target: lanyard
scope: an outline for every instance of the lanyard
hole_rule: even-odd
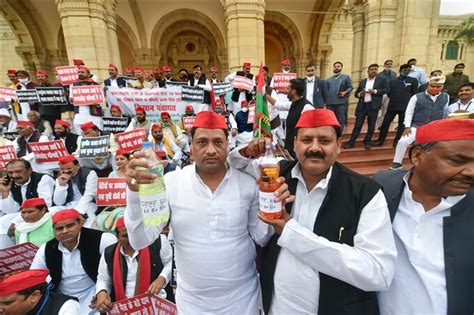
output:
[[[472,103],[472,99],[471,99],[464,110],[466,110],[466,112]],[[461,110],[460,105],[461,107],[461,104],[459,100],[458,103],[458,110]]]

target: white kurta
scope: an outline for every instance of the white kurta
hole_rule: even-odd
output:
[[[396,272],[392,283],[388,291],[378,293],[379,304],[381,314],[393,315],[402,314],[425,314],[436,315],[447,314],[447,298],[444,256],[443,233],[443,219],[450,215],[453,206],[465,197],[466,195],[443,198],[439,204],[427,212],[421,204],[413,200],[412,193],[408,185],[408,173],[404,176],[405,186],[398,210],[393,222],[393,227],[397,249],[399,254],[396,263]]]
[[[177,306],[180,314],[257,314],[260,290],[255,267],[255,247],[251,237],[259,244],[267,243],[271,229],[258,219],[258,195],[255,179],[231,167],[214,193],[207,187],[197,174],[194,164],[165,175],[167,194],[171,211],[171,226],[174,235],[178,284],[176,295]],[[148,228],[143,225],[138,193],[129,191],[127,208],[125,214],[125,221],[129,234],[130,244],[135,248],[144,248],[157,238],[161,229]]]

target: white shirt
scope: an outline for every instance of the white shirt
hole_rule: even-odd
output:
[[[198,87],[205,90],[209,92],[212,91],[212,87],[208,79],[205,80],[205,84],[198,84],[199,80],[199,79],[194,78],[194,87]],[[191,84],[189,80],[188,82],[188,86],[191,86]]]
[[[182,156],[182,151],[173,140],[169,139],[168,139],[170,146],[170,147],[173,152],[173,158],[171,159],[168,158],[169,161],[173,161],[178,162],[181,160]],[[149,139],[154,145],[154,151],[158,150],[166,152],[168,157],[168,152],[167,152],[165,144],[163,139],[159,144],[156,139],[153,138],[153,135],[150,134]]]
[[[61,307],[58,312],[58,315],[81,315],[81,308],[79,302],[78,302],[74,300],[70,299],[71,300],[67,300]]]
[[[34,159],[35,158],[34,153],[30,151],[28,145],[26,149],[26,153],[22,158],[25,160],[30,161]],[[20,147],[18,141],[19,137],[18,137],[13,141],[13,145],[16,152],[19,153],[20,149]],[[42,134],[39,139],[38,142],[48,142],[49,140],[50,139],[46,136]],[[31,136],[25,139],[27,143],[28,141]]]
[[[134,252],[131,257],[125,254],[122,247],[120,251],[125,258],[127,266],[127,275],[125,293],[126,297],[129,298],[135,296],[136,281],[138,265],[138,251]],[[166,279],[166,283],[168,283],[171,277],[172,259],[172,253],[171,246],[166,236],[160,234],[161,241],[160,258],[163,265],[163,269],[159,275]],[[110,276],[104,254],[102,256],[99,265],[96,287],[96,294],[102,290],[106,290],[110,294],[112,290],[113,279],[113,275]]]
[[[71,252],[60,243],[59,242],[58,248],[62,253],[62,278],[57,290],[63,294],[73,296],[78,298],[81,308],[81,314],[96,313],[88,307],[95,293],[95,283],[86,273],[81,262],[81,254],[76,244],[76,246]],[[47,269],[45,254],[45,249],[46,243],[38,249],[31,266],[30,269]],[[106,247],[116,242],[115,236],[109,233],[103,233],[100,241],[99,252],[102,255]]]
[[[461,103],[460,99],[456,102],[450,105],[449,105],[448,109],[449,113],[453,113],[458,110],[463,110],[471,112],[469,113],[474,113],[474,99],[469,100],[466,104]]]
[[[404,124],[405,128],[411,127],[411,125],[417,102],[417,93],[410,98],[410,99],[406,109],[405,114]],[[433,102],[436,102],[437,97],[438,97],[442,94],[440,93],[434,96],[430,94],[425,91],[426,95],[427,95],[431,98]],[[446,116],[447,116],[449,101],[449,96],[447,102],[444,107]]]
[[[195,164],[165,175],[167,194],[171,212],[171,222],[175,243],[175,259],[178,272],[176,299],[179,313],[186,314],[258,314],[259,287],[255,265],[255,249],[252,238],[259,244],[266,243],[271,235],[268,235],[269,227],[258,220],[258,195],[255,179],[231,167],[216,190],[212,192],[195,171]],[[128,230],[129,240],[133,248],[142,248],[148,245],[158,237],[162,227],[158,228],[146,227],[143,223],[139,202],[139,196],[137,192],[128,191],[125,221]]]
[[[375,76],[373,79],[367,78],[365,87],[365,91],[367,91],[371,89],[373,89],[374,84],[375,80]],[[372,94],[368,93],[365,93],[364,98],[364,102],[367,103],[371,102],[372,100]]]
[[[97,175],[95,171],[91,171],[86,178],[86,182],[84,194],[81,194],[76,184],[72,181],[73,195],[73,200],[66,204],[67,196],[67,190],[70,184],[63,185],[65,186],[60,185],[58,179],[56,179],[53,200],[56,206],[68,206],[72,207],[82,214],[86,213],[91,204],[95,204],[94,199],[95,201],[97,190]]]
[[[378,293],[379,302],[381,314],[424,314],[428,315],[447,314],[447,297],[444,258],[443,233],[443,221],[444,217],[450,216],[451,208],[466,195],[443,198],[439,204],[428,211],[419,203],[414,200],[408,184],[409,172],[404,176],[405,186],[399,207],[393,222],[393,227],[397,249],[399,254],[396,263],[396,270],[393,281],[388,291]]]
[[[307,77],[306,86],[306,98],[309,102],[313,103],[314,86],[315,82],[315,76],[311,76],[313,77]]]
[[[298,164],[292,169],[292,178],[298,178],[295,202],[292,211],[292,218],[285,226],[281,235],[278,240],[278,244],[281,248],[274,275],[275,284],[272,301],[270,308],[270,314],[317,314],[319,302],[319,272],[323,273],[366,291],[373,291],[384,290],[388,288],[393,276],[396,253],[387,205],[383,193],[379,190],[376,194],[362,210],[356,233],[354,237],[354,246],[332,242],[314,233],[313,229],[319,209],[327,193],[327,186],[332,175],[332,166],[326,178],[322,180],[309,192],[306,187]],[[229,154],[229,160],[232,165],[257,177],[258,167],[256,160],[250,161],[239,154],[240,146]]]

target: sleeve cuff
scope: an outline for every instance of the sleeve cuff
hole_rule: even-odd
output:
[[[287,247],[289,242],[292,231],[299,225],[297,221],[293,219],[290,219],[285,225],[284,229],[283,229],[282,233],[278,239],[277,243],[281,248]]]

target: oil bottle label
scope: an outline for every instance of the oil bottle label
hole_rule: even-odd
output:
[[[259,199],[260,211],[268,213],[277,213],[281,211],[282,209],[282,204],[275,195],[274,192],[265,192],[259,191]]]

